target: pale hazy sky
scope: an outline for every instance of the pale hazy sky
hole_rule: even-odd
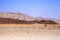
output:
[[[34,17],[38,16],[48,18],[53,18],[60,19],[60,0],[0,0],[0,12],[20,12],[25,13]]]

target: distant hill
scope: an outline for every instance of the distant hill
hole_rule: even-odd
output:
[[[49,18],[37,17],[36,16],[35,20],[50,20],[55,22],[59,24],[60,24],[60,20],[59,19]]]
[[[35,23],[46,24],[60,24],[60,20],[52,19],[48,18],[38,17],[35,18],[30,16],[26,14],[13,12],[0,12],[0,24],[1,24],[5,23],[3,24],[7,23],[11,24],[11,23],[15,24],[16,23],[20,24],[21,23],[26,23],[24,24],[28,23],[27,24],[31,23]]]
[[[5,18],[9,18],[22,20],[30,21],[34,19],[33,17],[27,15],[22,13],[18,13],[10,12],[1,12],[0,15],[0,17]]]

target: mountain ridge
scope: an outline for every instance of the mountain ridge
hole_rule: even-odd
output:
[[[46,22],[44,23],[49,22],[51,23],[51,21],[53,21],[59,24],[60,24],[60,20],[49,18],[37,17],[33,17],[26,14],[21,13],[17,12],[0,12],[0,17],[3,18],[9,18],[21,20],[30,21],[38,20],[40,23],[41,20],[45,20]]]

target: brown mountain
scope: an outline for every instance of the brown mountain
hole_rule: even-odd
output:
[[[3,24],[7,23],[11,24],[12,22],[13,24],[18,23],[18,24],[22,23],[26,24],[27,22],[27,24],[34,23],[46,24],[59,24],[60,22],[60,19],[59,21],[57,20],[49,19],[49,18],[37,17],[35,18],[22,13],[18,13],[10,12],[0,12],[0,24],[1,24],[5,23]],[[58,23],[58,22],[59,22],[59,23]]]
[[[29,21],[21,20],[17,19],[7,18],[0,18],[0,24],[33,24],[35,22]]]

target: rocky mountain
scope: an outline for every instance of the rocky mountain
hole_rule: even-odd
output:
[[[60,24],[60,20],[59,19],[49,18],[37,17],[36,16],[36,20],[51,20],[59,24]]]
[[[0,12],[0,23],[9,23],[7,22],[12,23],[35,23],[48,24],[60,24],[60,20],[49,18],[37,17],[34,18],[34,17],[29,16],[29,15],[17,12]]]
[[[34,20],[34,18],[25,14],[21,13],[18,13],[14,12],[16,13],[12,12],[1,12],[0,15],[0,17],[5,18],[10,18],[14,19],[23,20],[29,21]]]

